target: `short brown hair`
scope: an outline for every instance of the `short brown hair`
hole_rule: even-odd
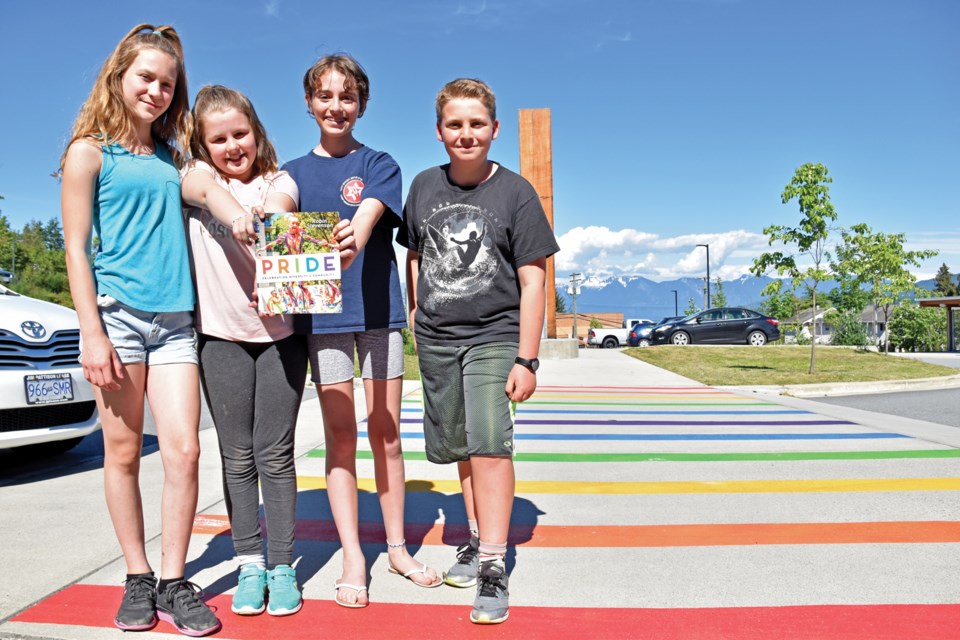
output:
[[[441,124],[443,108],[453,99],[466,98],[474,98],[480,101],[487,110],[492,121],[496,121],[496,100],[494,92],[486,83],[481,80],[473,78],[458,78],[446,84],[436,96],[436,107],[437,125]]]
[[[306,96],[312,97],[315,91],[319,89],[322,76],[329,71],[334,70],[345,76],[345,89],[356,91],[360,103],[358,117],[362,116],[366,108],[370,93],[369,79],[363,67],[352,56],[341,53],[324,56],[310,67],[305,74],[303,80],[303,87]]]

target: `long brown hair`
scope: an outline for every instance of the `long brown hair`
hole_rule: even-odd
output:
[[[200,89],[195,99],[193,110],[193,130],[191,135],[189,148],[192,159],[202,160],[219,173],[203,143],[204,119],[209,113],[221,112],[234,109],[243,114],[248,120],[257,143],[257,155],[253,165],[253,176],[276,172],[278,168],[277,154],[266,133],[265,129],[249,99],[240,92],[222,85],[207,85]]]
[[[135,116],[123,99],[122,86],[123,76],[143,49],[151,48],[170,55],[177,64],[177,77],[172,101],[168,109],[151,124],[151,133],[155,139],[166,145],[178,167],[183,165],[183,152],[187,146],[190,128],[187,83],[181,41],[175,29],[168,25],[159,26],[140,24],[132,29],[118,44],[102,66],[93,86],[74,123],[72,135],[67,148],[76,140],[86,139],[101,146],[130,139],[135,135],[136,125]],[[66,150],[61,158],[61,170],[66,156]]]

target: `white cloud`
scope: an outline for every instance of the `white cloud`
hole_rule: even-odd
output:
[[[280,10],[280,0],[270,0],[264,4],[264,10],[267,15],[273,17],[278,17]]]
[[[747,273],[754,257],[764,250],[767,241],[764,236],[743,230],[705,234],[692,234],[664,238],[657,235],[630,229],[613,230],[603,226],[575,227],[557,238],[562,250],[556,256],[557,275],[575,271],[582,271],[594,276],[638,275],[654,279],[669,279],[687,276],[702,276],[706,270],[706,251],[697,244],[710,244],[711,278],[716,273],[724,278],[732,278]]]

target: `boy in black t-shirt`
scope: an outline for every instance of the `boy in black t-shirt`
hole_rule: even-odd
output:
[[[509,614],[505,554],[514,494],[512,402],[523,402],[534,394],[545,303],[545,260],[559,249],[536,192],[524,178],[488,159],[490,145],[498,133],[494,93],[480,80],[458,79],[446,84],[436,97],[437,135],[450,157],[450,163],[421,172],[411,185],[397,242],[408,248],[407,279],[409,318],[417,343],[424,397],[424,427],[428,460],[437,463],[457,463],[471,535],[470,541],[458,547],[458,560],[444,576],[445,583],[460,587],[478,585],[471,620],[482,625],[504,622]]]

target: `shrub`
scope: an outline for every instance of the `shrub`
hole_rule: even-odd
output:
[[[944,351],[947,333],[946,314],[941,308],[922,308],[914,304],[903,304],[896,307],[887,326],[887,331],[891,345],[903,351]]]
[[[848,310],[841,312],[835,312],[828,314],[826,320],[833,328],[831,344],[835,345],[854,346],[866,346],[869,341],[866,330],[860,318],[860,313]]]

